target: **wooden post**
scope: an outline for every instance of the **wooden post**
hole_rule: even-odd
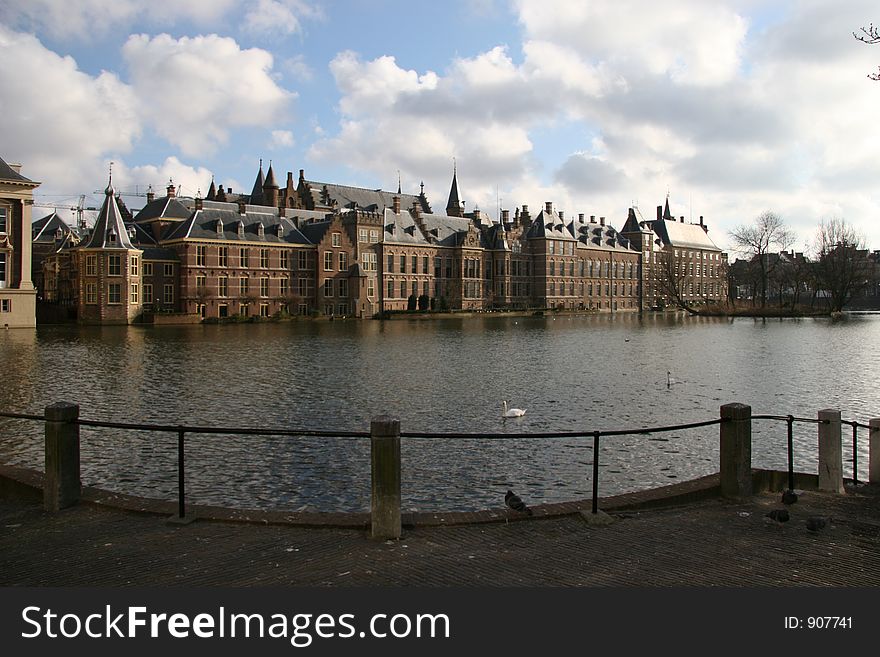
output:
[[[818,411],[819,424],[818,428],[819,490],[844,493],[842,454],[841,425],[841,412],[832,408]]]
[[[371,538],[383,540],[398,539],[401,535],[401,511],[400,420],[389,416],[378,416],[371,421],[371,464],[372,486],[371,521]]]
[[[45,474],[43,494],[44,509],[49,512],[55,512],[76,504],[79,500],[81,491],[80,468],[80,446],[79,425],[73,422],[79,418],[79,405],[64,402],[60,402],[45,407]]]
[[[747,497],[752,495],[751,450],[751,406],[739,403],[721,405],[720,444],[720,464],[721,492],[724,497]]]
[[[880,482],[880,418],[874,418],[869,421],[869,483],[875,484]]]

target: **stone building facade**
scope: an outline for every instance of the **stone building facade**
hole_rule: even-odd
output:
[[[27,328],[36,326],[36,291],[32,279],[31,265],[32,253],[31,210],[33,203],[33,191],[40,183],[32,181],[21,174],[19,165],[10,165],[0,158],[0,328]]]
[[[57,301],[77,304],[80,322],[134,321],[143,314],[169,312],[196,314],[205,319],[238,316],[315,315],[369,318],[388,312],[418,309],[449,310],[530,309],[614,311],[639,311],[662,296],[652,268],[660,254],[676,252],[686,273],[692,262],[700,262],[689,276],[694,303],[722,294],[721,268],[708,265],[720,251],[705,236],[705,227],[683,228],[635,221],[632,209],[625,231],[619,233],[600,216],[568,218],[549,201],[534,217],[526,204],[493,221],[478,209],[466,214],[458,196],[457,172],[453,176],[445,213],[434,213],[421,185],[418,195],[367,189],[309,180],[301,169],[296,186],[289,172],[284,189],[277,186],[272,164],[265,174],[261,165],[251,194],[238,194],[212,181],[206,198],[178,197],[171,182],[164,197],[149,197],[145,206],[126,225],[110,186],[96,228],[77,245],[71,243],[45,259],[44,274],[46,290],[72,288],[72,298],[57,296]],[[124,282],[125,294],[105,287]],[[686,254],[699,253],[699,261]],[[108,273],[112,257],[113,279]]]

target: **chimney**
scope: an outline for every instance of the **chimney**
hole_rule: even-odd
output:
[[[393,208],[394,214],[399,215],[400,213],[400,197],[394,195],[393,200]]]
[[[600,218],[600,226],[605,226],[605,218],[606,217],[602,216]]]
[[[708,233],[708,228],[706,224],[705,225],[703,216],[700,216],[699,220],[699,224],[701,228],[705,231],[703,232]]]
[[[166,188],[166,196],[169,198],[174,198],[176,195],[176,190],[171,179],[169,179],[169,183],[167,187]]]
[[[564,221],[564,211],[559,210],[558,214],[561,221]]]
[[[293,183],[292,172],[287,171],[287,176],[286,187],[290,188],[294,187]]]
[[[20,173],[22,165],[19,163],[7,163],[10,169],[11,169],[16,173]]]
[[[246,214],[246,201],[242,199],[238,199],[238,204],[239,214],[244,215]]]
[[[278,209],[279,218],[280,217],[286,217],[286,207],[282,206]]]
[[[198,195],[195,199],[195,210],[200,212],[203,208],[203,199],[199,196]]]
[[[545,202],[545,212],[548,214],[552,213],[552,202]]]
[[[414,200],[412,204],[412,213],[415,218],[421,218],[421,207],[418,201]],[[400,201],[398,198],[398,206]]]
[[[578,219],[579,223],[584,223],[585,214],[583,213],[579,213],[578,215]]]
[[[510,223],[509,210],[502,210],[502,224],[508,224]]]
[[[304,180],[304,169],[300,169],[299,172],[299,180],[302,181]]]
[[[146,199],[147,203],[152,203],[155,199],[155,194],[153,190],[151,185],[150,185],[146,194]]]
[[[661,220],[662,218],[662,216],[663,206],[657,206],[657,220]]]
[[[685,223],[685,218],[684,216],[680,216],[680,223]]]
[[[474,222],[478,224],[482,223],[481,222],[481,211],[479,208],[475,208],[473,215],[474,217]]]
[[[596,217],[595,215],[591,215],[590,218],[590,223],[596,223]]]

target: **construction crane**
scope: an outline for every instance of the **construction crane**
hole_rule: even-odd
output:
[[[61,204],[57,204],[34,202],[33,206],[37,207],[50,208],[54,209],[56,212],[60,209],[76,212],[77,222],[77,226],[81,229],[87,228],[84,216],[84,210],[97,211],[97,207],[85,207],[86,195],[83,194],[79,196],[78,203],[74,206]]]

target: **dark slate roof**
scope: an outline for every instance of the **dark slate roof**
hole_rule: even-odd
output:
[[[265,188],[269,188],[273,187],[277,188],[278,186],[275,180],[272,164],[270,164],[263,187]]]
[[[263,195],[263,189],[265,182],[262,166],[262,162],[261,160],[259,171],[254,184],[250,197],[250,202],[253,204],[258,204],[262,201]]]
[[[324,237],[331,224],[331,220],[325,219],[322,221],[316,221],[303,224],[300,225],[300,231],[305,238],[307,243],[318,244]]]
[[[165,197],[156,199],[143,207],[134,218],[135,221],[140,222],[150,221],[158,218],[179,220],[188,218],[191,214],[192,200],[178,197]]]
[[[11,167],[0,157],[0,180],[19,184],[34,185],[38,184],[17,172]]]
[[[568,224],[567,229],[584,246],[591,249],[637,251],[630,241],[609,225],[603,225],[578,218]]]
[[[46,216],[37,220],[32,223],[32,238],[34,242],[42,242],[47,243],[56,241],[55,232],[60,229],[63,234],[72,233],[78,236],[78,231],[75,230],[66,223],[56,211]]]
[[[209,205],[222,207],[208,207],[207,201],[202,210],[194,211],[188,219],[175,228],[163,241],[170,241],[183,238],[216,240],[221,239],[239,243],[246,242],[270,244],[309,244],[310,242],[297,227],[292,218],[278,216],[277,212],[258,212],[250,210],[240,215],[237,204],[213,203]],[[278,235],[278,225],[281,225],[281,236]],[[239,223],[243,229],[239,234]],[[221,226],[218,233],[218,222]]]
[[[393,207],[393,200],[395,196],[400,198],[401,209],[407,209],[418,203],[424,213],[428,213],[431,209],[426,197],[423,195],[400,194],[379,189],[369,189],[314,181],[302,180],[307,185],[314,206],[328,207],[335,203],[339,208],[358,208],[380,212],[386,207]]]
[[[108,184],[105,193],[104,203],[99,211],[96,223],[94,228],[82,245],[83,248],[100,248],[128,250],[136,248],[132,244],[119,207],[117,201],[113,187]]]
[[[453,177],[447,204],[446,206],[447,214],[451,209],[460,210],[461,206],[457,182],[457,173],[454,168]]]
[[[387,243],[419,245],[425,245],[429,243],[425,236],[417,225],[413,217],[408,210],[402,208],[400,214],[395,214],[392,208],[386,208],[384,215],[384,234],[383,241]]]
[[[531,224],[527,233],[527,238],[543,238],[561,240],[569,240],[574,239],[573,235],[567,228],[563,220],[555,210],[548,213],[546,209],[542,210]]]

